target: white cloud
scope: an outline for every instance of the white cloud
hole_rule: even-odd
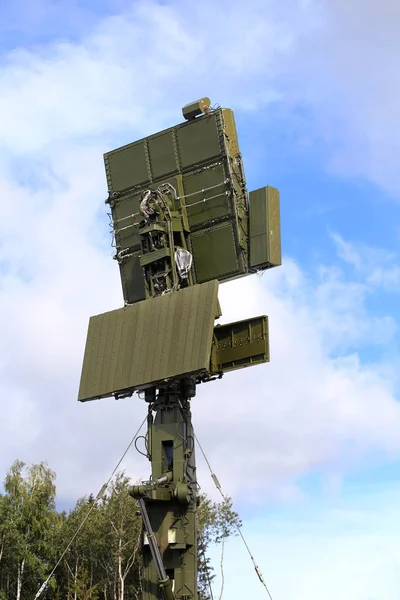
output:
[[[40,150],[51,141],[78,138],[130,129],[135,136],[149,133],[149,127],[156,129],[178,118],[180,107],[195,97],[210,94],[213,102],[228,102],[235,99],[236,107],[253,107],[276,98],[276,92],[267,83],[272,80],[279,55],[286,53],[292,42],[285,24],[277,22],[265,15],[242,10],[241,6],[230,5],[229,12],[224,7],[213,6],[212,19],[206,6],[180,11],[176,7],[147,1],[134,3],[124,15],[107,18],[90,32],[82,43],[57,42],[31,51],[16,49],[8,55],[0,74],[1,89],[0,109],[13,118],[3,120],[0,126],[2,145],[16,153]],[[247,87],[252,86],[251,95]]]
[[[351,337],[361,347],[364,342],[364,315],[357,310],[363,306],[344,301],[345,286],[341,289],[342,303],[338,306],[335,287],[323,296],[321,306],[311,296],[318,296],[318,285],[297,283],[302,274],[295,274],[296,287],[285,291],[292,270],[299,270],[287,260],[280,272],[265,274],[264,279],[269,279],[269,286],[263,286],[256,280],[226,284],[222,289],[222,308],[228,307],[226,319],[239,318],[265,312],[269,314],[271,326],[271,363],[267,366],[230,374],[210,390],[204,391],[193,406],[200,438],[209,438],[206,445],[214,459],[214,468],[229,492],[237,492],[245,486],[255,502],[261,487],[270,492],[286,495],[299,493],[292,485],[302,474],[319,467],[337,476],[358,465],[361,460],[383,452],[387,456],[397,456],[400,449],[397,439],[400,413],[394,394],[392,382],[378,365],[364,366],[355,352],[331,355],[330,335],[334,335],[334,350],[339,342],[345,347]],[[348,330],[344,327],[333,331],[333,325],[341,320],[352,325]],[[234,297],[237,302],[228,301]]]
[[[336,245],[338,256],[344,261],[353,267],[364,278],[366,290],[370,289],[379,289],[390,292],[400,292],[400,269],[398,265],[399,257],[394,253],[381,248],[372,247],[364,244],[345,241],[339,234],[333,234],[332,238]]]
[[[80,27],[80,42],[68,42],[60,35],[59,41],[29,50],[17,48],[4,57],[0,75],[1,90],[0,109],[5,118],[0,125],[1,145],[19,153],[39,150],[51,141],[86,135],[115,137],[117,130],[124,141],[175,121],[177,108],[193,98],[209,94],[212,100],[247,110],[262,110],[279,100],[286,121],[298,128],[299,114],[290,115],[293,107],[307,111],[307,121],[303,122],[304,136],[310,141],[323,140],[331,168],[349,176],[360,175],[397,194],[400,188],[396,158],[400,124],[397,107],[400,90],[395,58],[400,50],[396,27],[399,17],[397,0],[387,0],[379,4],[371,0],[324,2],[297,0],[251,0],[246,4],[228,2],[192,4],[189,11],[186,3],[175,0],[166,5],[146,0],[134,3],[121,14],[109,17],[88,29],[85,37]],[[67,30],[73,21],[70,13]]]
[[[400,90],[400,82],[396,68],[396,58],[399,54],[400,48],[396,25],[400,17],[400,8],[396,0],[386,0],[378,4],[372,0],[355,0],[350,3],[343,0],[333,2],[325,1],[312,3],[320,18],[319,26],[300,40],[296,54],[295,68],[298,74],[297,83],[305,98],[314,109],[317,129],[335,148],[331,163],[333,169],[349,176],[359,175],[374,182],[398,196],[400,188],[400,181],[396,158],[400,124],[397,107]]]
[[[0,69],[2,121],[0,127],[3,162],[0,188],[2,200],[0,308],[6,318],[0,344],[3,395],[8,432],[3,436],[2,471],[15,459],[15,442],[20,439],[18,457],[33,461],[47,458],[58,474],[61,497],[97,490],[146,410],[137,398],[118,403],[108,401],[82,406],[75,403],[88,316],[121,305],[117,267],[110,258],[104,200],[105,189],[101,155],[114,142],[128,141],[176,121],[182,104],[209,91],[211,98],[246,109],[262,106],[286,91],[278,85],[281,73],[291,74],[288,61],[311,28],[314,33],[323,21],[323,14],[316,17],[312,3],[257,4],[214,7],[211,15],[204,4],[189,14],[172,6],[136,2],[128,13],[103,20],[78,43],[59,42],[30,51],[18,48],[7,56]],[[355,344],[389,341],[395,329],[391,317],[367,318],[365,284],[346,280],[339,269],[322,269],[316,284],[292,261],[288,259],[279,272],[266,274],[262,282],[254,277],[222,287],[222,301],[225,320],[267,312],[271,321],[271,365],[229,375],[221,382],[202,387],[193,405],[198,432],[229,491],[244,493],[242,480],[285,496],[298,493],[294,480],[318,464],[340,474],[349,462],[345,455],[350,440],[355,449],[354,460],[375,451],[399,454],[397,435],[400,415],[384,365],[364,366],[354,352]],[[132,460],[127,463],[136,477],[137,469],[148,471],[148,465]],[[17,433],[14,424],[21,421],[21,428]]]
[[[393,265],[389,268],[377,267],[375,268],[368,278],[368,282],[372,285],[378,286],[384,289],[393,290],[393,289],[399,291],[400,289],[400,269],[397,265]]]
[[[111,259],[106,212],[102,152],[177,121],[182,104],[208,93],[213,101],[251,112],[278,101],[286,112],[296,105],[311,107],[318,133],[335,151],[333,167],[350,174],[360,173],[393,190],[399,190],[398,170],[392,157],[399,120],[397,112],[397,77],[390,74],[397,45],[395,3],[385,3],[387,10],[371,2],[329,3],[251,0],[246,5],[224,1],[212,6],[179,4],[135,3],[128,12],[102,21],[77,43],[61,41],[30,50],[17,49],[5,56],[0,66],[1,97],[0,148],[0,311],[3,316],[0,343],[0,390],[3,408],[0,465],[2,474],[16,457],[31,462],[47,460],[58,475],[58,497],[65,503],[84,493],[99,491],[145,414],[145,404],[136,397],[119,402],[107,401],[79,405],[76,401],[88,316],[122,305],[117,265]],[[253,507],[275,497],[287,502],[302,496],[301,477],[315,470],[323,471],[322,491],[339,496],[343,476],[360,465],[400,457],[400,411],[395,392],[399,357],[365,365],[356,351],[374,344],[378,356],[393,339],[397,329],[391,315],[371,316],[366,305],[375,288],[398,290],[398,269],[395,256],[334,236],[340,256],[352,269],[350,276],[339,266],[322,266],[316,274],[306,273],[289,257],[281,269],[221,286],[221,300],[225,322],[265,313],[270,316],[271,364],[226,375],[222,381],[200,386],[192,405],[196,430],[225,491]],[[306,521],[303,525],[280,522],[281,531],[263,518],[251,534],[251,545],[276,598],[347,598],[354,600],[391,599],[398,590],[396,541],[383,534],[378,519],[367,533],[335,535]],[[227,551],[227,580],[233,581],[232,598],[245,581],[244,596],[259,597],[263,592],[246,560],[234,543]],[[149,463],[132,452],[123,465],[134,480],[148,476]],[[209,475],[199,455],[199,478],[205,490],[212,491]],[[391,500],[384,511],[391,525],[399,517],[390,513]],[[383,40],[384,18],[391,23]],[[335,519],[332,510],[324,521]],[[375,43],[370,44],[372,25]]]
[[[374,505],[364,509],[364,498],[359,496],[351,501],[325,504],[313,503],[309,512],[298,510],[295,519],[286,513],[274,512],[272,517],[254,518],[244,529],[244,534],[257,563],[260,567],[273,598],[291,600],[316,600],[322,597],[328,600],[335,600],[339,597],[344,600],[395,600],[398,596],[400,555],[397,542],[399,531],[398,491],[390,495],[382,494],[373,494]],[[240,598],[244,597],[261,598],[267,596],[258,579],[241,540],[237,538],[226,543],[224,567],[225,583],[224,597]],[[217,578],[214,587],[214,596],[220,588],[220,549],[216,548],[211,555]]]

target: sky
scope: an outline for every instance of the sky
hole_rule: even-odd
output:
[[[400,482],[400,383],[399,314],[400,170],[397,163],[400,134],[400,77],[398,69],[400,4],[395,0],[258,0],[191,3],[187,1],[67,0],[3,0],[0,27],[0,308],[2,316],[0,343],[0,383],[3,427],[0,442],[0,476],[16,458],[32,463],[46,460],[57,475],[58,506],[70,506],[83,494],[96,493],[107,479],[146,413],[138,397],[79,404],[76,400],[89,316],[122,306],[122,291],[112,249],[105,204],[107,193],[102,153],[181,121],[181,106],[203,96],[234,110],[249,190],[270,184],[280,189],[283,267],[220,286],[220,299],[225,322],[267,313],[270,321],[271,363],[227,375],[220,381],[201,387],[192,404],[195,429],[226,494],[231,495],[243,521],[243,531],[275,600],[290,600],[395,600],[400,591]],[[226,544],[224,598],[267,597],[238,538]],[[133,451],[121,465],[134,480],[149,476],[149,464]],[[207,469],[198,452],[199,482],[206,493],[215,494]],[[220,547],[213,550],[214,569],[219,573]]]

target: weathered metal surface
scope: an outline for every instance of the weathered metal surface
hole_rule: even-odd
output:
[[[269,186],[250,192],[249,225],[250,247],[250,268],[264,269],[281,265],[281,247],[280,224],[280,204],[279,191],[275,188]]]
[[[211,368],[210,373],[225,372],[262,363],[269,362],[270,358],[269,351],[269,342],[268,319],[267,315],[249,319],[215,327]]]
[[[78,399],[83,401],[106,397],[115,394],[131,391],[178,376],[207,372],[209,368],[214,322],[219,311],[217,295],[218,281],[212,281],[127,306],[121,309],[95,316],[90,319]]]

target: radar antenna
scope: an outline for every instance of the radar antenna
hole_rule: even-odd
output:
[[[130,494],[138,501],[143,522],[142,549],[142,600],[197,600],[197,487],[193,432],[190,405],[198,384],[220,378],[225,372],[269,362],[268,317],[264,315],[224,325],[214,323],[222,315],[218,297],[218,284],[281,265],[279,191],[271,186],[248,193],[232,110],[224,108],[211,109],[208,97],[184,106],[182,111],[185,121],[168,129],[104,154],[113,237],[121,278],[125,307],[90,318],[78,397],[81,402],[113,396],[118,399],[142,391],[148,407],[148,435],[147,454],[151,464],[151,478],[130,488]]]

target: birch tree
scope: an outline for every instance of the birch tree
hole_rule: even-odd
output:
[[[223,556],[224,546],[226,539],[237,534],[238,527],[241,527],[241,522],[237,513],[233,509],[231,498],[225,498],[221,503],[214,502],[205,495],[201,495],[199,499],[198,520],[199,525],[198,544],[198,580],[200,600],[210,600],[210,586],[215,577],[213,573],[214,569],[210,564],[207,552],[210,545],[222,545],[221,564],[222,576],[223,574]]]
[[[137,511],[135,503],[128,493],[129,478],[123,473],[118,473],[110,488],[109,494],[105,499],[103,505],[104,516],[103,527],[103,540],[107,547],[107,551],[103,554],[104,566],[112,582],[111,591],[113,600],[124,600],[126,596],[126,584],[129,579],[130,584],[129,597],[136,597],[135,591],[139,589],[139,579],[140,555],[139,551],[141,531],[141,520],[137,515]]]
[[[22,461],[15,461],[6,476],[4,484],[5,496],[2,508],[4,521],[3,534],[4,545],[3,556],[7,553],[9,574],[8,581],[8,594],[10,599],[21,600],[34,596],[40,583],[50,566],[53,552],[53,544],[57,523],[55,508],[55,474],[43,463],[27,467]]]
[[[108,494],[96,503],[93,496],[81,498],[69,512],[57,512],[55,505],[55,474],[43,463],[27,467],[22,461],[15,461],[7,473],[4,484],[4,493],[0,495],[0,600],[32,600],[68,545],[68,550],[43,591],[40,600],[139,600],[141,596],[141,583],[140,579],[141,557],[140,545],[142,524],[135,502],[128,494],[129,478],[123,473],[117,474],[109,487]],[[222,542],[234,532],[240,523],[229,499],[218,504],[203,496],[199,508],[199,587],[201,600],[207,600],[209,584],[213,574],[206,556],[209,545]],[[77,536],[74,535],[91,508],[90,514]]]

